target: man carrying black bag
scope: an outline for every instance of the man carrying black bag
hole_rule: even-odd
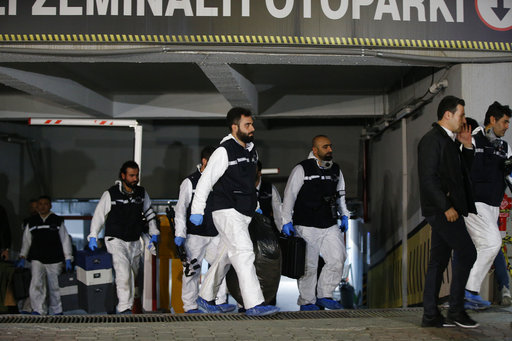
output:
[[[332,293],[341,281],[343,267],[346,256],[343,234],[348,228],[348,217],[349,213],[345,201],[345,185],[343,175],[338,165],[332,161],[332,144],[329,138],[323,135],[313,137],[311,151],[308,159],[301,162],[292,170],[285,189],[282,213],[283,221],[282,232],[289,236],[295,234],[295,228],[298,235],[306,241],[306,262],[304,275],[298,280],[299,294],[298,303],[302,311],[318,310],[322,307],[330,309],[343,309],[340,303],[332,299]],[[325,260],[325,264],[317,281],[317,274],[318,260],[320,252]],[[340,224],[337,216],[341,214]]]

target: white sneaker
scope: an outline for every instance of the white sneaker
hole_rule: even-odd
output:
[[[506,287],[504,286],[501,291],[501,305],[504,306],[509,306],[512,304],[512,300],[510,290]]]

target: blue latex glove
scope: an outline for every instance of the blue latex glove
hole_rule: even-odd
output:
[[[71,260],[67,259],[65,262],[65,268],[67,272],[68,270],[68,272],[73,270],[73,269],[72,265]]]
[[[264,214],[263,213],[261,209],[262,208],[258,208],[257,210],[256,208],[256,212],[260,214]]]
[[[283,233],[288,236],[292,236],[295,235],[295,230],[292,223],[290,222],[284,225],[283,224],[282,231]]]
[[[194,225],[199,226],[202,224],[203,220],[203,215],[199,214],[192,214],[189,219]]]
[[[175,239],[174,240],[176,245],[178,246],[182,246],[184,243],[186,239],[187,238],[179,237],[175,237]]]
[[[148,246],[148,249],[150,249],[155,246],[156,242],[157,244],[159,240],[159,235],[152,235]]]
[[[341,218],[341,222],[339,226],[340,230],[343,232],[347,232],[348,230],[348,217],[345,215],[344,214]]]
[[[25,258],[21,258],[16,262],[15,266],[18,268],[24,268],[25,266]]]
[[[97,248],[98,248],[97,243],[97,242],[96,238],[92,237],[90,237],[89,244],[89,246],[88,244],[90,250],[93,251]]]

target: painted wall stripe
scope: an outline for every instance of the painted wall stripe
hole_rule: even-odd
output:
[[[419,48],[423,49],[428,48],[465,50],[500,51],[512,52],[511,44],[507,42],[474,41],[458,40],[425,40],[390,38],[353,37],[299,36],[251,35],[149,35],[115,34],[60,34],[31,33],[27,34],[0,34],[0,41],[17,43],[22,42],[71,42],[75,43],[90,42],[128,43],[133,42],[160,43],[185,43],[236,44],[265,44],[276,45],[291,44],[321,46],[325,45],[340,46],[385,47]]]

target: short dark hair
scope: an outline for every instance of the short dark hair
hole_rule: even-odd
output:
[[[466,121],[467,125],[471,126],[471,130],[472,132],[479,126],[478,122],[474,119],[470,117],[466,117]]]
[[[122,175],[120,174],[126,174],[127,168],[139,169],[139,167],[137,163],[135,161],[132,160],[124,162],[120,169],[119,174],[119,179],[122,179]]]
[[[42,200],[48,200],[51,204],[51,200],[52,201],[50,196],[48,195],[41,195],[39,196],[37,201]]]
[[[201,161],[204,157],[204,159],[209,160],[210,156],[212,155],[216,148],[212,146],[206,146],[201,152]]]
[[[250,110],[243,108],[239,107],[235,107],[231,109],[230,109],[227,114],[226,119],[227,126],[230,132],[231,132],[231,127],[233,124],[238,125],[242,116],[251,117],[252,117],[252,114]]]
[[[485,116],[484,125],[485,126],[489,125],[490,123],[490,117],[494,117],[496,120],[500,120],[505,115],[511,118],[512,114],[511,108],[507,105],[505,106],[500,104],[499,102],[495,101],[494,103],[489,106]]]
[[[312,147],[315,147],[315,143],[317,139],[321,138],[325,138],[329,139],[328,136],[320,134],[321,135],[315,135],[317,136],[313,137],[312,142]]]
[[[437,112],[437,116],[438,120],[442,119],[446,111],[450,111],[451,113],[455,113],[458,105],[461,104],[459,105],[465,106],[465,102],[463,99],[453,96],[447,96],[443,98],[439,104]]]

